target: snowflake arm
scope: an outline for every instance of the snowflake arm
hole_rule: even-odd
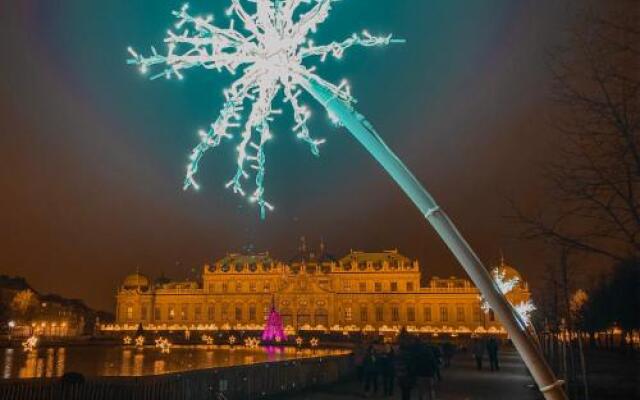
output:
[[[392,35],[382,36],[373,36],[365,30],[361,35],[355,33],[345,40],[338,42],[332,42],[326,45],[315,46],[312,41],[309,41],[308,46],[300,49],[300,55],[302,59],[312,56],[320,56],[320,60],[324,62],[329,55],[331,55],[337,59],[341,59],[347,49],[354,46],[371,47],[388,45],[392,43],[404,43],[404,39],[394,39]]]

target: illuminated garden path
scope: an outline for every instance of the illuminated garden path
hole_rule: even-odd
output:
[[[501,370],[497,372],[491,372],[487,369],[480,371],[475,370],[475,363],[470,353],[459,353],[453,358],[451,367],[443,370],[443,381],[438,384],[435,397],[439,400],[536,400],[543,398],[534,390],[529,387],[534,381],[529,375],[524,364],[517,353],[512,349],[500,351],[500,364]],[[366,398],[355,381],[319,389],[312,393],[307,392],[287,397],[288,400],[345,400]],[[400,399],[400,394],[396,387],[393,397],[383,397],[380,393],[372,398]],[[484,359],[487,367],[488,367],[488,360]],[[412,399],[416,398],[414,392]]]

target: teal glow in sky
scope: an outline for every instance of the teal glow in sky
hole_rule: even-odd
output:
[[[428,275],[464,275],[392,181],[344,131],[330,126],[323,111],[308,97],[302,98],[314,115],[308,126],[315,136],[327,139],[320,158],[309,157],[308,146],[290,135],[291,115],[276,116],[271,130],[276,133],[264,150],[269,153],[269,171],[265,178],[271,201],[279,207],[263,223],[256,216],[256,209],[219,188],[223,177],[234,176],[236,156],[231,150],[213,153],[204,159],[198,178],[203,187],[198,194],[181,190],[185,164],[199,129],[206,129],[224,102],[222,92],[235,78],[193,69],[182,82],[149,82],[124,63],[126,46],[161,43],[174,19],[169,12],[180,7],[182,1],[147,1],[115,0],[106,2],[21,0],[0,14],[1,52],[9,55],[0,66],[0,158],[5,164],[0,173],[3,192],[1,213],[3,250],[0,260],[4,273],[25,275],[39,289],[87,299],[90,304],[110,308],[113,290],[123,275],[139,266],[142,272],[182,277],[212,258],[249,245],[287,259],[296,249],[298,236],[305,235],[311,244],[323,238],[330,252],[340,255],[351,248],[369,250],[397,247],[409,256],[420,259]],[[314,38],[317,43],[326,43],[366,28],[373,33],[398,35],[408,43],[390,48],[353,49],[341,60],[326,60],[317,72],[332,83],[347,78],[358,101],[357,107],[447,209],[484,260],[497,260],[500,248],[529,278],[536,273],[538,248],[513,241],[504,218],[504,195],[516,192],[535,202],[538,195],[535,166],[550,157],[544,116],[548,103],[546,54],[561,41],[566,25],[566,5],[558,1],[342,0]],[[190,7],[223,16],[226,1],[193,0]]]

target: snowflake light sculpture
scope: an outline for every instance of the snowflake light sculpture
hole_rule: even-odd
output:
[[[520,282],[520,278],[516,276],[510,278],[506,278],[506,269],[502,268],[494,268],[491,273],[495,284],[503,295],[510,293]],[[529,299],[518,304],[512,305],[514,309],[526,326],[530,325],[531,317],[531,313],[537,309],[531,299]],[[487,314],[491,308],[488,302],[481,296],[481,307]]]
[[[132,49],[127,49],[132,57],[127,63],[137,65],[144,74],[154,65],[163,64],[166,68],[150,78],[183,78],[182,71],[196,66],[241,75],[224,93],[225,101],[218,117],[208,130],[199,132],[200,142],[191,153],[183,188],[199,188],[195,178],[201,159],[207,151],[220,145],[223,139],[232,139],[232,130],[239,128],[241,132],[238,147],[237,170],[226,186],[244,196],[245,192],[243,181],[253,175],[256,187],[248,198],[259,205],[262,219],[273,206],[264,199],[265,155],[264,146],[272,137],[270,126],[272,116],[283,111],[272,106],[281,90],[285,101],[292,108],[294,123],[293,131],[297,137],[308,144],[312,153],[317,156],[324,140],[311,138],[307,124],[311,112],[298,100],[306,81],[313,80],[322,85],[336,97],[348,103],[355,102],[346,81],[336,86],[315,74],[315,68],[302,65],[307,58],[315,57],[323,61],[330,56],[341,58],[346,50],[353,46],[381,46],[404,41],[387,36],[373,36],[366,32],[352,35],[345,40],[317,46],[308,38],[329,15],[334,0],[253,0],[255,10],[250,14],[238,0],[231,0],[231,6],[226,10],[231,22],[229,28],[221,28],[212,24],[213,16],[202,17],[189,15],[187,4],[173,14],[177,19],[175,27],[179,34],[169,30],[165,42],[168,46],[167,55],[160,55],[153,46],[151,56],[142,56]],[[245,103],[252,104],[246,120],[241,126]],[[235,29],[235,21],[242,22],[243,30]]]

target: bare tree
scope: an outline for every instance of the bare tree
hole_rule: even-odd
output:
[[[559,131],[558,155],[554,162],[545,167],[544,174],[550,186],[550,201],[539,211],[531,213],[514,206],[517,220],[524,225],[523,236],[530,239],[543,239],[550,244],[605,256],[618,261],[640,257],[640,27],[640,16],[638,3],[620,1],[617,6],[626,5],[624,12],[620,10],[610,12],[603,19],[594,12],[585,14],[579,28],[572,32],[570,45],[558,52],[552,59],[552,70],[554,75],[553,94],[557,106],[552,118],[554,127]]]

